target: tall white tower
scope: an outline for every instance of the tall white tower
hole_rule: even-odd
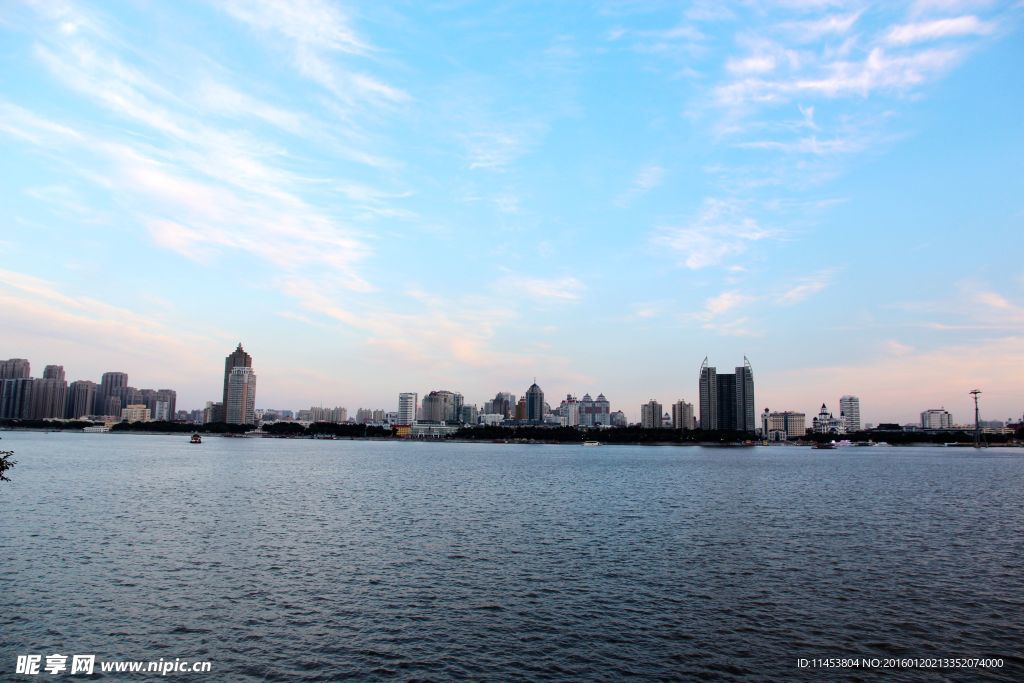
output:
[[[861,420],[859,398],[855,396],[845,395],[839,399],[840,411],[846,418],[847,428],[847,432],[857,432],[861,430]]]
[[[398,413],[397,424],[402,425],[412,425],[416,420],[416,414],[418,403],[418,393],[410,392],[406,392],[399,395]]]

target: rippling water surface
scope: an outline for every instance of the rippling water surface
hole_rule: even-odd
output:
[[[195,447],[183,436],[3,432],[0,447],[16,450],[13,482],[0,485],[0,679],[12,676],[16,653],[95,653],[99,659],[200,659],[213,661],[213,675],[179,674],[178,680],[286,681],[409,678],[616,680],[626,677],[770,680],[823,676],[795,668],[799,657],[1003,657],[1003,670],[887,673],[886,679],[1024,680],[1024,449],[856,448],[827,451],[793,448],[600,447],[209,438]]]

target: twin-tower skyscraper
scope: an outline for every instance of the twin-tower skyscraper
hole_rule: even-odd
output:
[[[744,355],[744,366],[735,368],[735,373],[719,374],[714,366],[709,366],[707,357],[701,364],[699,379],[699,406],[700,412],[699,425],[702,430],[728,430],[746,432],[754,432],[756,428],[755,417],[754,383],[751,365]]]

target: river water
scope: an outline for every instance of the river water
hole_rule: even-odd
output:
[[[858,448],[819,451],[803,448],[604,447],[215,438],[191,446],[186,436],[3,432],[0,449],[16,451],[12,482],[0,486],[0,679],[13,678],[17,654],[95,654],[98,660],[208,660],[212,673],[168,675],[179,680],[286,681],[406,679],[571,680],[669,679],[778,680],[858,677],[869,680],[1023,680],[1024,672],[1024,449]],[[797,668],[799,658],[1003,658],[1002,669],[830,671]],[[147,680],[146,674],[120,675],[125,680]]]

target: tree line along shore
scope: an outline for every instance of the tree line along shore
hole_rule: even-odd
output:
[[[751,445],[759,442],[754,434],[748,432],[654,429],[636,426],[609,428],[550,427],[522,425],[518,426],[488,426],[466,427],[439,440],[491,442],[576,443],[597,441],[603,444],[676,444]],[[278,422],[261,426],[217,423],[199,425],[156,421],[152,422],[116,423],[110,427],[110,432],[116,433],[241,435],[256,432],[264,436],[284,438],[362,438],[408,440],[408,437],[398,437],[396,429],[384,426],[319,422],[307,425],[291,422]],[[840,438],[855,443],[884,442],[891,445],[973,444],[973,432],[961,430],[926,432],[908,432],[869,430],[841,435],[809,434],[788,443],[810,445]],[[0,429],[72,432],[103,424],[83,421],[30,420],[9,419],[0,421]],[[1024,441],[1024,427],[1011,434],[984,434],[985,445],[1015,445]]]

